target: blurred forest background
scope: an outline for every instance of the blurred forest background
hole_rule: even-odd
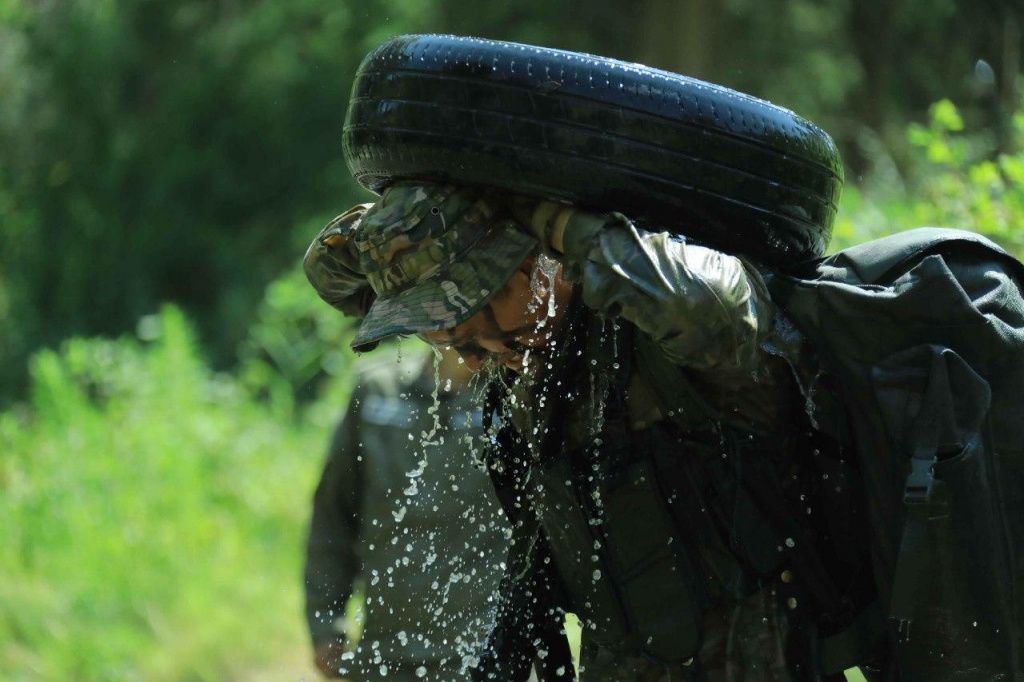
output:
[[[819,123],[838,141],[847,167],[847,183],[833,248],[927,223],[967,228],[988,234],[1018,255],[1024,254],[1024,114],[1021,79],[1024,9],[1019,2],[992,0],[529,0],[469,3],[464,0],[0,0],[0,679],[296,679],[308,657],[301,616],[300,559],[307,509],[329,430],[345,402],[353,359],[346,349],[351,327],[317,299],[296,268],[306,245],[322,222],[368,196],[350,179],[341,155],[341,128],[353,74],[364,53],[391,34],[445,32],[541,44],[638,61],[713,81],[769,99]]]

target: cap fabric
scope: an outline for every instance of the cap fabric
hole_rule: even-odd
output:
[[[481,190],[401,181],[386,189],[379,200],[364,213],[354,236],[359,266],[376,295],[352,343],[355,350],[371,347],[386,336],[447,329],[463,323],[483,307],[504,285],[537,244],[536,239],[519,228],[512,218],[498,215]]]
[[[311,243],[303,259],[303,268],[307,279],[323,300],[346,315],[363,318],[376,296],[358,267],[358,259],[347,243],[357,227],[361,217],[372,204],[359,204],[332,220],[321,230]]]

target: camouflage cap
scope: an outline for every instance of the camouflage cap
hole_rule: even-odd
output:
[[[346,315],[363,318],[375,298],[375,294],[359,269],[357,256],[349,243],[352,236],[358,228],[359,220],[373,204],[360,204],[333,219],[321,230],[311,243],[303,259],[303,268],[308,280],[323,300]]]
[[[536,239],[520,229],[511,217],[500,215],[481,190],[411,182],[400,182],[386,189],[377,203],[370,207],[362,217],[354,236],[359,266],[376,295],[351,345],[356,350],[371,347],[386,336],[447,329],[463,323],[483,307],[492,296],[500,290],[536,245]]]

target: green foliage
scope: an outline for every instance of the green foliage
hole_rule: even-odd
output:
[[[359,195],[347,178],[339,152],[339,128],[348,94],[347,80],[330,75],[351,70],[364,53],[364,45],[350,39],[351,15],[346,6],[311,3],[93,2],[73,1],[22,6],[17,19],[0,28],[0,53],[13,94],[0,121],[0,216],[6,237],[0,245],[0,286],[17,301],[15,324],[0,331],[0,344],[20,359],[34,346],[53,343],[71,333],[122,332],[166,299],[186,306],[197,319],[219,362],[232,357],[265,282],[302,255],[293,227],[318,214],[352,203]]]
[[[245,340],[240,348],[240,375],[247,388],[257,395],[268,395],[278,410],[291,411],[296,399],[309,400],[315,396],[318,380],[332,377],[336,380],[349,376],[354,355],[348,345],[354,333],[355,323],[324,303],[314,294],[300,266],[296,265],[269,285]]]
[[[367,0],[359,4],[298,1],[209,2],[194,0],[65,0],[48,4],[7,0],[0,19],[0,219],[0,403],[19,394],[27,356],[39,346],[54,346],[69,335],[120,334],[167,300],[182,306],[197,323],[206,349],[218,367],[233,361],[267,283],[300,259],[311,233],[309,229],[367,196],[348,176],[341,153],[341,130],[354,70],[369,49],[394,33],[454,31],[595,50],[616,33],[609,22],[578,22],[570,29],[544,18],[577,5],[579,0],[557,0],[488,6],[469,12],[451,0]]]
[[[1010,151],[992,154],[985,135],[967,130],[958,108],[948,100],[942,100],[931,107],[928,125],[914,124],[908,128],[907,136],[915,152],[909,181],[888,182],[879,179],[863,188],[847,188],[836,227],[832,247],[838,249],[893,232],[920,226],[940,226],[972,230],[986,235],[1017,256],[1024,257],[1024,108],[1014,116]]]
[[[168,307],[139,325],[141,334],[151,340],[72,339],[58,352],[44,351],[33,357],[31,404],[0,414],[0,607],[0,676],[4,679],[239,679],[271,662],[298,659],[307,647],[301,619],[300,560],[307,506],[334,410],[322,421],[285,419],[231,376],[212,373],[198,353],[194,334],[178,308]]]

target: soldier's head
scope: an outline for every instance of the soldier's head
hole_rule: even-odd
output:
[[[549,268],[543,267],[537,257],[528,256],[494,295],[475,313],[455,326],[433,331],[418,332],[419,337],[437,347],[454,349],[474,372],[489,364],[521,371],[531,354],[536,359],[541,358],[559,327],[571,292],[571,285],[561,278],[560,267],[554,262]]]
[[[353,232],[354,251],[358,254],[358,266],[374,295],[352,345],[355,350],[370,350],[387,336],[415,334],[434,346],[454,348],[475,371],[489,363],[521,370],[529,350],[540,352],[558,327],[571,293],[571,286],[561,278],[557,264],[537,254],[537,240],[521,229],[500,200],[478,189],[405,182],[387,188],[378,202],[365,211]],[[307,274],[322,296],[326,286],[316,277],[317,264],[311,264],[307,255]]]

